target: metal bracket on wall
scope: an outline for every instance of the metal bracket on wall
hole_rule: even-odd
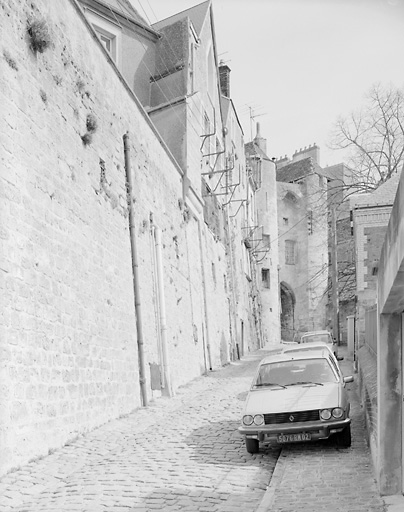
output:
[[[239,200],[232,200],[231,202],[240,202],[240,204],[235,214],[231,215],[228,216],[231,217],[235,217],[238,213],[244,202],[247,202],[247,199],[243,199]],[[230,203],[230,201],[226,204],[226,205]]]
[[[205,155],[202,155],[203,159],[205,157],[216,155],[216,158],[213,166],[211,171],[207,172],[201,173],[202,176],[207,175],[211,175],[219,173],[223,173],[227,171],[227,169],[223,170],[214,171],[216,170],[214,170],[216,167],[219,156],[225,152],[225,150],[222,150],[224,151],[210,153]]]
[[[216,193],[216,191],[224,175],[225,174],[233,170],[235,166],[234,161],[233,159],[232,162],[233,162],[231,166],[219,171],[213,171],[205,173],[201,173],[201,176],[214,174],[221,173],[221,175],[214,189],[209,192],[212,195],[227,195],[229,191],[227,191],[223,193]],[[237,186],[240,184],[238,183],[233,185],[228,185],[228,187],[221,187],[224,188],[229,188],[232,186]],[[232,197],[235,189],[233,189],[231,198]],[[223,206],[227,205],[229,203],[224,203]],[[220,152],[220,154],[225,152],[223,151],[224,152]]]

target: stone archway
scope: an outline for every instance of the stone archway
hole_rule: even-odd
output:
[[[281,335],[281,339],[285,341],[293,341],[294,333],[294,316],[295,306],[296,300],[295,295],[291,287],[285,282],[281,282],[280,285],[281,313],[280,312]]]

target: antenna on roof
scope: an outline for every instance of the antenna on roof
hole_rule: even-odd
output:
[[[250,136],[252,141],[253,139],[253,120],[257,117],[267,115],[267,113],[255,113],[253,107],[249,106],[248,107],[249,111],[250,123]],[[259,108],[261,108],[260,106]]]

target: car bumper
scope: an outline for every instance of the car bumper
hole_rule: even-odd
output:
[[[240,426],[238,429],[239,433],[247,438],[256,439],[262,442],[278,442],[278,435],[284,435],[306,433],[310,434],[311,440],[328,439],[332,434],[340,432],[351,423],[350,417],[342,420],[326,422],[321,422],[317,421],[313,422],[296,423],[292,425],[288,424],[264,425],[258,427],[256,426]]]

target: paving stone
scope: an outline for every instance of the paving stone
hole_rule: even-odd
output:
[[[267,450],[261,455],[252,457],[246,453],[243,439],[236,433],[244,403],[237,396],[247,390],[259,360],[266,355],[264,350],[245,357],[242,361],[195,380],[180,389],[176,396],[170,399],[162,398],[152,402],[147,409],[141,409],[123,418],[113,421],[79,438],[68,446],[7,476],[0,481],[0,512],[33,512],[57,510],[61,512],[86,512],[101,511],[116,512],[178,511],[190,512],[204,510],[211,512],[248,511],[251,504],[258,505],[275,466],[279,450]]]
[[[316,442],[309,445],[303,443],[286,445],[283,449],[279,462],[282,466],[282,478],[272,490],[269,486],[268,492],[273,492],[273,498],[268,505],[267,512],[347,512],[385,512],[385,505],[378,493],[369,450],[366,443],[362,410],[360,406],[356,383],[348,385],[351,404],[352,434],[352,446],[347,449],[339,449],[332,440]],[[341,367],[345,375],[353,375],[352,362],[345,358],[341,363]]]
[[[158,509],[164,512],[255,512],[271,490],[273,497],[269,512],[384,512],[384,503],[377,491],[370,454],[365,439],[363,417],[354,383],[349,385],[352,403],[353,443],[350,449],[338,449],[332,441],[283,446],[279,462],[284,474],[275,489],[266,490],[280,452],[280,448],[268,448],[253,456],[246,453],[243,439],[238,435],[237,430],[244,403],[239,398],[247,390],[259,359],[265,356],[265,350],[247,356],[241,361],[193,381],[179,390],[176,396],[170,399],[162,398],[124,418],[115,420],[79,438],[69,445],[4,477],[0,482],[0,512],[151,512]],[[350,361],[345,360],[341,365],[346,373],[352,374]]]

